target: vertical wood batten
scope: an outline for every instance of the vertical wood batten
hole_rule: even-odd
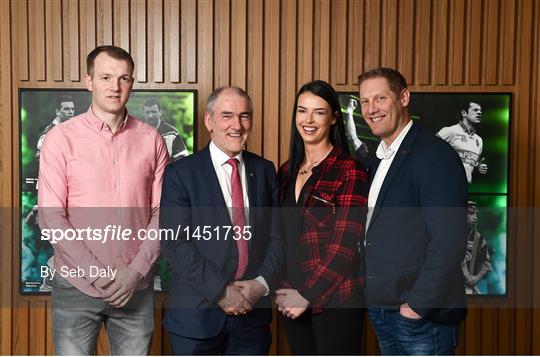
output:
[[[11,45],[12,39],[17,39],[17,30],[13,28],[18,21],[18,13],[19,9],[7,2],[0,1],[0,207],[13,207],[12,181],[9,174],[12,169],[12,137],[13,133],[12,114],[12,76],[19,72],[12,68],[12,56],[15,52]],[[0,319],[0,355],[12,355],[12,283],[13,279],[12,262],[12,210],[6,209],[0,209]]]
[[[197,50],[198,58],[197,76],[199,85],[198,103],[200,123],[202,121],[206,108],[206,98],[212,93],[214,80],[212,70],[215,66],[214,61],[214,51],[213,53],[214,44],[213,27],[215,14],[214,9],[211,3],[207,1],[197,2],[197,14],[199,14],[196,31],[198,42]],[[209,139],[209,135],[203,126],[203,130],[198,130],[198,134],[197,141],[202,148]]]
[[[348,24],[347,20],[348,2],[347,0],[341,0],[343,1],[332,2],[331,33],[332,33],[331,52],[332,84],[339,85],[343,85],[347,84],[347,61],[349,48],[348,47]]]
[[[297,52],[297,89],[303,84],[313,79],[313,59],[314,55],[313,51],[314,31],[314,4],[312,0],[307,0],[298,2],[298,34],[297,41],[298,45]]]
[[[230,0],[221,0],[214,3],[216,13],[214,37],[215,37],[214,46],[214,88],[230,85],[230,74],[231,58],[230,43],[231,33],[230,20],[231,16],[230,9]]]
[[[112,45],[113,43],[112,39],[113,31],[113,21],[112,4],[112,0],[96,0],[96,11],[97,45]]]
[[[434,85],[444,85],[447,83],[448,49],[449,19],[448,21],[449,5],[447,0],[440,0],[435,2],[434,3],[434,17],[438,20],[433,22],[433,30],[434,32],[432,40],[433,56],[434,56],[433,63],[433,69]]]
[[[135,78],[138,83],[147,83],[147,53],[148,55],[147,46],[147,33],[148,29],[147,22],[147,13],[145,0],[137,0],[131,3],[133,16],[134,16],[134,23],[131,24],[131,36],[134,40],[133,45],[133,49],[134,57],[132,53],[136,65],[135,68]]]
[[[253,102],[253,125],[248,146],[250,151],[262,155],[263,151],[263,130],[265,118],[263,106],[265,96],[263,91],[264,85],[261,75],[264,70],[263,50],[264,44],[264,15],[263,11],[264,7],[262,0],[255,0],[247,3],[247,18],[248,22],[247,41],[247,55],[248,59],[247,66],[247,89],[250,94]]]
[[[317,78],[329,82],[330,78],[330,33],[328,30],[330,27],[331,11],[330,0],[322,0],[315,4],[315,22],[321,25],[315,27],[315,31],[314,35],[315,41],[315,78]]]
[[[502,6],[501,15],[501,46],[500,44],[501,52],[500,60],[501,72],[501,85],[512,85],[515,83],[516,63],[515,59],[516,51],[516,27],[517,29],[516,18],[517,13],[516,8],[517,2],[509,1],[503,1],[501,5]],[[536,14],[536,20],[538,23],[538,14]]]
[[[53,81],[59,82],[63,81],[63,56],[64,52],[69,53],[69,47],[64,45],[64,42],[67,46],[67,42],[63,41],[62,30],[65,22],[62,10],[62,5],[61,1],[51,1],[53,2],[46,1],[46,14],[49,14],[46,18],[47,38],[47,48],[50,48],[47,57],[49,63],[47,63],[47,78],[52,78]]]
[[[450,72],[450,84],[457,85],[463,84],[464,76],[464,64],[465,54],[467,53],[465,43],[466,24],[465,17],[465,0],[455,0],[451,2],[450,19],[450,23],[451,27],[449,32],[450,38],[450,64],[449,68]]]
[[[380,66],[381,40],[381,1],[377,0],[367,1],[366,4],[365,30],[364,47],[364,69],[369,70]]]
[[[415,18],[414,1],[399,1],[398,18],[399,27],[398,34],[398,70],[402,73],[409,83],[413,83],[414,77],[414,56],[415,52],[414,33],[414,24]]]
[[[30,73],[34,81],[44,81],[47,79],[46,74],[46,40],[45,33],[46,35],[45,22],[45,8],[43,0],[38,0],[29,2],[29,30],[30,36],[29,47],[29,55],[31,59],[32,67]],[[34,70],[32,74],[32,69]]]
[[[151,24],[149,27],[151,31],[149,35],[150,40],[149,43],[152,43],[151,50],[151,55],[149,56],[149,61],[153,64],[152,69],[153,69],[152,78],[154,83],[163,83],[164,79],[164,72],[163,39],[164,41],[163,32],[163,0],[155,0],[148,4],[149,21]]]
[[[46,303],[42,301],[35,300],[30,302],[29,315],[29,339],[31,340],[29,344],[29,355],[45,355],[46,351],[46,335],[49,331],[46,331]]]
[[[381,36],[382,40],[381,45],[381,65],[387,67],[396,68],[397,62],[397,42],[398,12],[398,0],[387,0],[382,3],[382,23]]]
[[[113,43],[118,46],[131,53],[130,38],[130,9],[128,0],[115,0],[114,3],[114,34]]]
[[[349,84],[358,84],[357,78],[361,73],[363,69],[363,45],[364,29],[363,25],[364,21],[364,8],[363,3],[356,1],[350,1],[349,20],[349,27],[351,30],[351,34],[349,37],[349,57],[350,73]]]
[[[263,153],[264,157],[276,163],[280,162],[277,137],[281,134],[278,126],[280,111],[280,84],[279,80],[280,66],[280,5],[277,1],[274,2],[264,1],[264,61],[263,65],[264,69],[263,77],[264,87],[264,110],[263,147]]]
[[[86,61],[86,57],[89,52],[96,47],[96,18],[95,4],[94,0],[88,0],[88,1],[81,3],[81,10],[79,13],[79,18],[81,29],[81,34],[80,55],[81,53],[80,64],[82,69],[82,73],[86,74],[87,70]]]
[[[14,301],[12,313],[13,319],[13,338],[12,353],[15,355],[30,355],[29,348],[29,301],[18,301],[15,303]]]
[[[63,4],[63,13],[66,14],[67,24],[63,30],[63,35],[66,40],[64,41],[67,45],[67,49],[64,53],[64,63],[69,64],[65,66],[64,71],[65,78],[69,78],[70,81],[75,82],[80,81],[80,49],[79,26],[79,3],[72,1],[65,1]]]
[[[482,35],[482,27],[483,19],[482,4],[482,0],[472,0],[467,3],[467,18],[468,23],[467,28],[468,32],[466,32],[468,49],[467,52],[468,55],[467,60],[467,82],[471,85],[477,85],[481,84],[482,64],[481,57]]]
[[[415,38],[416,42],[415,49],[416,47],[415,56],[417,59],[415,67],[416,67],[414,83],[418,85],[427,85],[431,83],[431,17],[432,19],[431,10],[431,3],[426,0],[421,0],[416,3],[416,15]]]
[[[231,3],[231,52],[230,56],[231,60],[230,73],[230,84],[245,89],[247,84],[246,78],[247,70],[247,51],[246,47],[247,43],[247,4],[246,0],[236,0]]]
[[[21,0],[13,3],[14,11],[12,12],[16,14],[16,20],[13,25],[14,27],[13,31],[17,34],[17,39],[16,44],[17,52],[16,61],[18,70],[18,80],[23,81],[29,81],[29,38],[30,30],[28,22],[28,5],[26,0]]]
[[[484,13],[486,14],[485,29],[484,33],[485,37],[482,42],[483,44],[483,68],[485,69],[483,82],[488,85],[494,85],[498,83],[498,77],[499,47],[499,10],[500,2],[488,1],[484,5]]]
[[[197,83],[197,74],[199,70],[197,67],[198,59],[198,45],[197,28],[198,26],[197,21],[198,15],[196,2],[192,0],[181,1],[181,17],[182,21],[181,34],[181,81],[189,83]]]
[[[164,8],[165,18],[164,20],[166,44],[164,48],[164,67],[165,77],[169,82],[176,83],[180,82],[180,60],[181,56],[180,47],[180,26],[181,22],[180,9],[180,4],[178,0],[173,1],[164,1]]]

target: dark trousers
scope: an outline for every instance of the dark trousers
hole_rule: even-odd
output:
[[[416,320],[402,316],[399,311],[391,311],[378,308],[370,308],[368,311],[371,323],[376,333],[381,351],[381,355],[453,355],[458,342],[460,327],[460,323],[452,324],[445,324],[423,319]]]
[[[271,343],[271,335],[269,326],[253,326],[249,324],[244,316],[228,316],[222,331],[213,337],[204,339],[195,339],[169,333],[173,355],[267,355],[269,351]]]
[[[361,342],[364,312],[364,309],[356,308],[330,308],[324,309],[322,313],[312,316],[310,308],[298,318],[294,320],[281,316],[291,351],[295,355],[360,355],[361,351]]]

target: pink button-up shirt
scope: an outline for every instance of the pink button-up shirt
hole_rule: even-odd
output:
[[[154,128],[128,115],[118,130],[113,134],[106,124],[96,117],[91,107],[88,111],[53,128],[45,137],[40,157],[39,187],[38,195],[40,229],[59,229],[71,237],[66,231],[91,228],[92,234],[82,233],[75,239],[60,239],[53,245],[56,274],[72,271],[74,276],[66,277],[75,287],[87,295],[98,297],[98,292],[91,283],[98,279],[96,272],[109,272],[118,267],[131,267],[145,277],[137,289],[146,288],[153,279],[153,264],[159,255],[159,240],[139,239],[138,231],[158,228],[158,217],[163,171],[169,160],[167,150],[162,138]],[[112,234],[113,229],[122,233],[130,229],[132,234],[122,236]]]

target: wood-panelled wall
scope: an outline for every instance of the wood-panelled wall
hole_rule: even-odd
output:
[[[114,44],[126,48],[135,58],[135,88],[176,89],[196,89],[198,93],[197,143],[202,146],[208,139],[202,121],[205,99],[214,87],[230,84],[245,87],[253,98],[255,125],[248,148],[280,164],[286,157],[292,108],[296,89],[305,82],[317,78],[329,81],[338,90],[356,90],[356,76],[364,70],[383,65],[397,68],[409,79],[412,91],[477,91],[513,93],[510,156],[510,206],[521,208],[511,212],[508,242],[508,297],[480,305],[480,300],[471,301],[472,308],[464,327],[458,352],[464,354],[540,354],[540,310],[529,309],[540,301],[540,252],[538,214],[524,209],[540,206],[540,151],[535,144],[540,142],[540,127],[537,123],[540,105],[540,2],[529,0],[365,0],[270,0],[266,1],[228,0],[201,1],[151,0],[0,0],[0,175],[0,263],[1,269],[0,350],[2,354],[52,354],[49,298],[18,296],[19,253],[18,216],[10,208],[19,206],[18,115],[17,88],[81,88],[86,54],[97,45]],[[156,309],[156,335],[152,352],[159,355],[170,351],[159,321],[163,310]],[[281,327],[273,323],[274,335],[272,354],[283,354],[288,352]],[[377,353],[375,336],[369,329],[364,336],[367,354]],[[97,352],[106,353],[106,341],[102,338]]]

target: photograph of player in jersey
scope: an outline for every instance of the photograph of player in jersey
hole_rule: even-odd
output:
[[[509,125],[510,119],[511,95],[506,93],[424,93],[412,92],[409,104],[409,111],[414,122],[431,131],[454,148],[462,161],[469,185],[469,192],[471,203],[469,210],[469,240],[466,260],[463,266],[467,292],[473,294],[505,295],[506,291],[506,211],[508,188]],[[365,123],[358,108],[358,94],[354,92],[339,93],[342,115],[346,129],[350,150],[356,159],[365,164],[372,160],[380,140],[373,135]]]
[[[41,239],[38,223],[37,199],[39,163],[40,151],[46,134],[56,126],[88,110],[91,102],[90,93],[84,90],[21,89],[19,93],[20,115],[20,208],[18,214],[20,218],[20,290],[22,294],[34,294],[49,293],[51,282],[41,276],[42,267],[53,266],[53,250],[50,243]],[[176,160],[193,152],[195,130],[194,126],[196,95],[194,91],[136,91],[131,94],[127,107],[130,114],[155,127],[163,137],[172,160]],[[156,279],[155,289],[160,291],[165,289],[168,278],[168,268],[164,260],[160,264],[160,277]]]

